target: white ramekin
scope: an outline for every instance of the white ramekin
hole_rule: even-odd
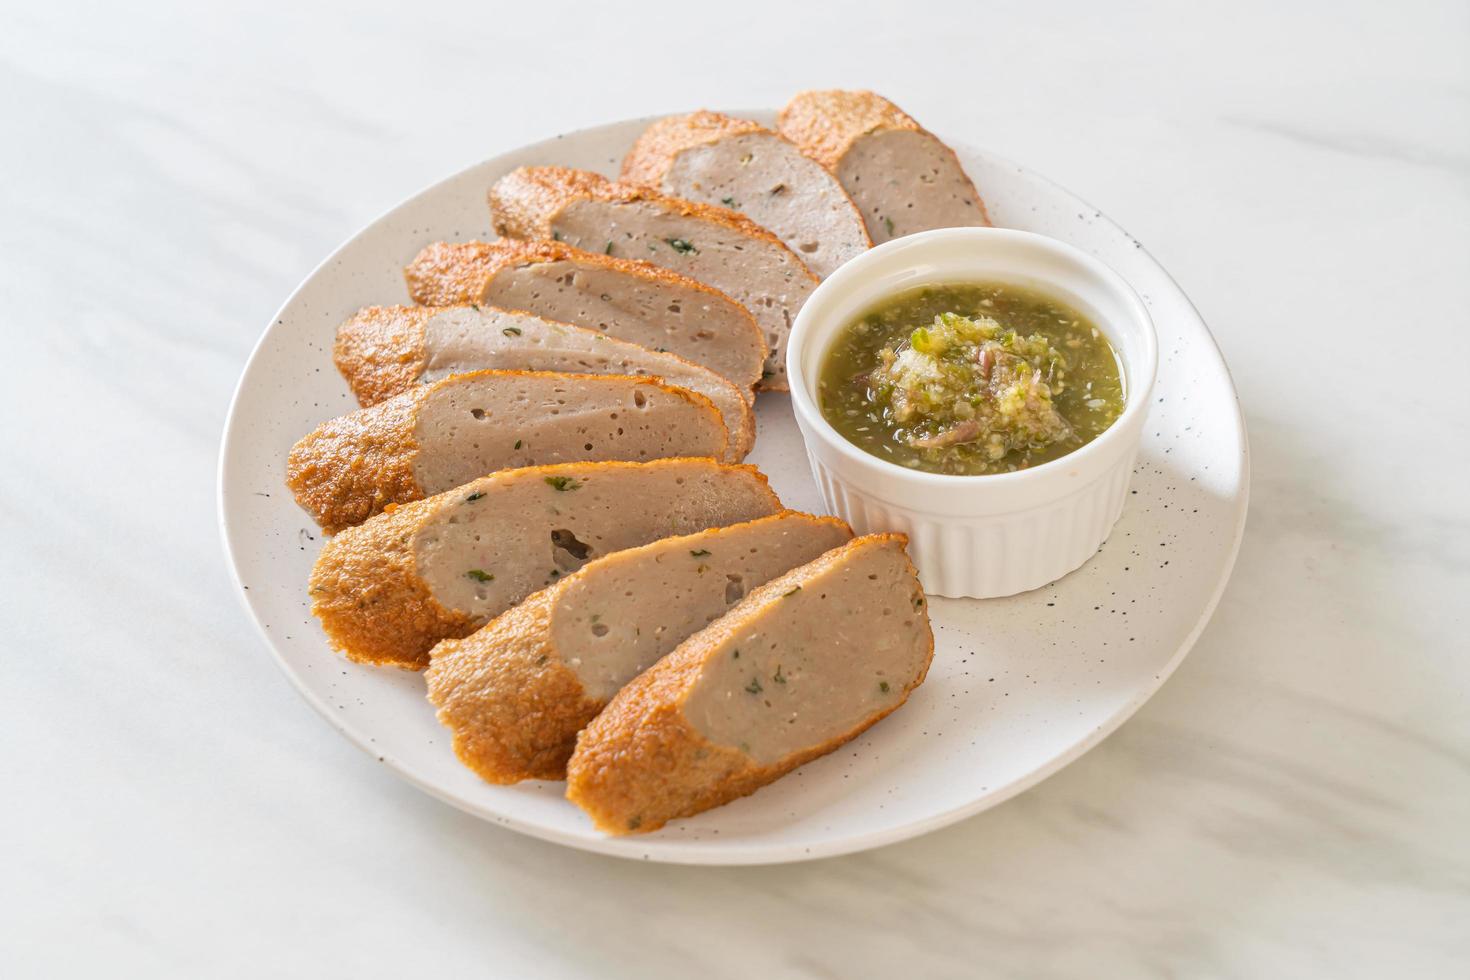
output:
[[[822,283],[798,312],[786,353],[793,408],[819,490],[830,512],[847,520],[860,533],[901,530],[910,536],[910,552],[927,592],[949,597],[1000,597],[1039,588],[1077,569],[1096,553],[1120,515],[1139,445],[1157,368],[1157,339],[1147,309],[1134,291],[1111,268],[1070,245],[1032,233],[996,228],[953,228],[920,233],[883,244],[846,263]],[[841,436],[820,413],[814,393],[821,366],[837,332],[885,298],[919,285],[1001,281],[1036,288],[1080,308],[1104,331],[1124,362],[1127,399],[1124,412],[1104,434],[1071,454],[1024,471],[984,476],[940,475],[908,469],[865,452]]]

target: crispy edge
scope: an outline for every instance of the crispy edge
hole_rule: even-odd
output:
[[[431,653],[432,664],[425,676],[428,698],[438,709],[437,719],[453,733],[453,748],[462,762],[490,783],[505,784],[527,779],[565,779],[567,763],[575,747],[578,732],[591,722],[606,703],[588,695],[575,672],[565,664],[552,642],[552,620],[564,594],[581,581],[646,549],[664,545],[668,538],[602,556],[546,589],[540,591],[464,639],[442,641]],[[852,534],[844,520],[785,509],[765,517],[675,537],[682,540],[704,540],[764,522],[801,516],[816,525],[834,526]]]
[[[905,130],[927,135],[952,157],[959,172],[970,186],[986,224],[991,224],[985,203],[953,149],[886,98],[868,90],[814,90],[797,93],[778,114],[777,130],[808,155],[835,173],[841,161],[860,137],[882,130]]]
[[[374,306],[361,309],[337,328],[333,349],[334,363],[363,407],[370,407],[411,388],[427,368],[428,353],[425,341],[425,324],[436,311],[422,307],[398,306]]]
[[[923,596],[916,572],[906,553],[906,535],[887,533],[859,537],[752,591],[733,610],[685,642],[621,690],[578,738],[577,747],[567,765],[567,798],[587,812],[599,830],[616,835],[655,831],[673,819],[694,815],[752,793],[803,764],[839,748],[900,707],[925,678],[935,648],[925,600],[921,620],[928,636],[928,651],[922,671],[891,706],[863,720],[848,731],[770,765],[759,765],[735,748],[714,743],[694,729],[681,710],[709,655],[745,627],[748,616],[838,563],[857,550],[897,542],[910,574],[915,596]]]
[[[489,243],[477,241],[455,242],[437,241],[424,246],[403,269],[406,288],[413,302],[422,306],[451,306],[477,304],[499,263],[498,242]]]
[[[868,90],[814,90],[798,93],[779,111],[777,130],[829,170],[835,170],[838,164],[858,138],[881,129],[924,132],[917,122],[884,97]]]
[[[314,564],[309,583],[313,614],[318,617],[331,645],[355,662],[420,670],[429,664],[429,652],[439,640],[466,635],[475,628],[468,614],[447,609],[436,600],[416,572],[412,543],[415,530],[433,512],[432,501],[424,501],[388,511],[358,526],[347,529],[327,542]]]
[[[685,115],[668,116],[654,122],[641,134],[623,160],[620,178],[624,182],[648,185],[656,190],[680,153],[693,148],[714,143],[727,138],[754,133],[780,135],[756,122],[706,110],[699,110]]]
[[[488,198],[494,230],[503,237],[550,239],[555,218],[569,205],[579,200],[593,200],[614,203],[648,202],[667,212],[714,222],[748,238],[759,240],[788,254],[798,269],[804,272],[814,286],[821,281],[795,253],[771,232],[735,210],[664,195],[648,187],[611,181],[597,173],[561,167],[522,167],[504,176],[490,188]],[[780,381],[767,382],[764,376],[756,385],[763,390],[787,390],[787,382]]]
[[[426,325],[433,316],[455,307],[394,307],[366,307],[339,327],[334,352],[334,360],[363,407],[369,407],[411,389],[427,368]],[[725,387],[739,406],[735,419],[727,420],[721,411],[721,421],[726,421],[727,443],[722,459],[735,463],[746,456],[754,445],[755,425],[750,393],[714,370],[667,351],[656,352],[619,338],[613,338],[619,343],[644,350],[655,357],[671,358],[694,373],[705,372],[713,385]],[[604,338],[605,334],[573,324],[549,320],[530,312],[487,307],[489,311],[528,316],[591,337]],[[677,386],[676,379],[663,379],[666,383]],[[636,377],[660,377],[656,372]],[[479,305],[466,304],[481,312]]]
[[[734,312],[758,346],[757,374],[769,353],[764,334],[748,309],[729,295],[707,284],[648,262],[591,252],[549,239],[531,240],[510,238],[489,242],[475,241],[460,243],[437,242],[424,247],[403,271],[412,301],[427,306],[480,305],[496,273],[514,266],[560,261],[568,261],[615,271],[633,277],[671,287],[696,291]],[[535,311],[511,311],[537,316]],[[742,391],[744,386],[731,379]]]
[[[594,172],[561,167],[522,167],[504,176],[491,187],[488,196],[494,229],[503,237],[527,239],[551,239],[553,221],[568,205],[579,200],[592,200],[613,203],[650,203],[668,212],[715,222],[749,238],[758,239],[790,253],[789,248],[767,229],[735,210],[669,196],[648,187],[612,181]],[[814,283],[818,281],[796,254],[791,253],[798,267],[806,271]]]
[[[427,665],[429,652],[439,640],[464,637],[476,629],[469,614],[440,605],[417,574],[412,545],[415,531],[436,512],[442,501],[461,494],[463,487],[402,506],[392,505],[383,513],[329,540],[315,562],[309,584],[313,613],[318,616],[332,645],[354,661],[419,669]],[[661,469],[699,463],[719,472],[741,472],[769,498],[774,513],[784,509],[764,473],[751,464],[726,464],[709,457],[673,457],[645,462],[620,461],[574,462],[503,470],[464,486],[474,489],[488,489],[509,476],[534,481],[560,475],[585,476],[590,468],[606,473],[621,469]]]
[[[562,779],[575,742],[575,733],[597,714],[603,703],[588,696],[575,672],[556,656],[550,642],[550,614],[565,581],[534,594],[466,638],[441,641],[431,652],[431,664],[425,675],[428,700],[437,707],[437,719],[451,731],[454,752],[465,765],[489,783],[508,784],[527,779]]]
[[[390,504],[410,502],[425,496],[412,469],[418,451],[414,431],[417,405],[433,386],[424,386],[402,393],[378,404],[326,421],[294,445],[288,454],[286,483],[299,503],[329,535],[367,520]]]
[[[504,238],[492,241],[436,242],[424,247],[405,269],[405,278],[413,302],[425,306],[481,305],[487,288],[496,273],[510,267],[558,261],[565,261],[612,270],[646,280],[656,280],[665,285],[697,291],[743,311],[743,306],[723,292],[705,283],[649,262],[590,251],[549,239]],[[752,330],[759,331],[752,318]]]
[[[663,180],[681,153],[729,138],[760,133],[787,144],[796,154],[810,158],[828,173],[832,188],[847,202],[862,241],[870,248],[873,244],[860,211],[827,166],[806,152],[802,146],[781,133],[755,122],[705,110],[684,115],[665,117],[650,125],[639,138],[623,161],[621,176],[622,181],[661,188]]]
[[[582,381],[596,386],[621,381],[636,387],[652,386],[693,407],[709,434],[717,438],[712,456],[723,459],[731,443],[722,415],[707,396],[651,376],[489,369],[459,373],[413,389],[379,404],[325,422],[293,447],[288,458],[287,483],[299,502],[329,534],[362,522],[390,505],[407,503],[427,496],[415,474],[413,464],[420,450],[414,433],[419,406],[443,388],[477,379],[541,378]]]

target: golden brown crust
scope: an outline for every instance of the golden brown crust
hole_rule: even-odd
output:
[[[426,325],[433,316],[455,309],[451,307],[395,307],[366,307],[338,328],[336,364],[363,407],[370,407],[415,387],[427,367]],[[724,460],[735,462],[747,456],[756,440],[751,394],[717,372],[666,350],[656,356],[677,361],[692,372],[707,372],[708,383],[722,386],[742,404],[735,419],[725,419],[728,439]],[[599,332],[524,312],[486,306],[491,311],[531,317],[591,337],[604,337]],[[664,378],[665,383],[678,386],[678,379]],[[637,348],[631,341],[619,341]],[[351,353],[340,353],[345,347]]]
[[[726,230],[787,253],[794,268],[803,272],[814,286],[820,281],[800,258],[771,232],[735,210],[664,195],[648,187],[611,181],[597,173],[560,167],[522,167],[504,176],[490,188],[488,195],[493,227],[501,237],[529,239],[553,237],[555,220],[569,207],[579,201],[598,201],[619,204],[644,203],[666,214],[692,218],[720,225]],[[782,375],[757,384],[762,390],[787,390],[787,383]]]
[[[439,307],[479,303],[496,269],[505,263],[497,260],[504,250],[501,242],[488,243],[476,241],[453,243],[440,241],[426,245],[404,269],[405,282],[411,299],[416,304]]]
[[[425,324],[436,310],[403,306],[381,307],[364,307],[338,327],[333,350],[334,363],[363,407],[370,407],[412,387],[427,367],[428,353],[425,342]]]
[[[613,835],[652,832],[669,821],[752,793],[767,781],[744,753],[733,747],[714,745],[693,729],[663,687],[681,678],[660,669],[674,653],[629,684],[578,737],[578,745],[567,765],[567,798],[586,812],[600,831]],[[706,805],[694,809],[665,791],[668,780],[676,777],[680,783],[722,788],[725,795],[710,794]],[[622,701],[624,694],[644,697]],[[660,680],[667,684],[653,687]]]
[[[463,487],[401,506],[393,505],[367,522],[347,529],[327,542],[314,565],[309,584],[313,613],[319,617],[333,647],[358,662],[422,669],[429,664],[429,653],[440,640],[466,637],[478,627],[467,613],[442,606],[432,595],[417,572],[413,546],[416,531],[447,501],[460,502]],[[725,472],[741,471],[751,477],[770,498],[772,514],[782,508],[764,473],[749,464],[728,465],[709,458],[669,458],[642,463],[621,461],[553,464],[501,471],[466,485],[471,491],[488,492],[511,474],[534,483],[564,475],[582,478],[592,469],[605,474],[620,469],[676,468],[697,462]]]
[[[405,392],[376,405],[325,422],[293,446],[287,459],[287,484],[300,504],[329,535],[364,521],[393,503],[405,503],[425,496],[412,467],[418,451],[414,431],[417,403],[430,392],[430,385]]]
[[[797,93],[779,113],[777,126],[779,133],[792,141],[805,153],[835,173],[843,158],[859,138],[878,131],[911,131],[928,135],[953,158],[960,173],[974,190],[973,185],[954,151],[886,98],[868,90],[815,90]],[[976,190],[974,198],[987,225],[991,222],[983,199]]]
[[[491,242],[474,241],[459,243],[437,242],[424,247],[403,272],[413,302],[426,306],[479,305],[496,273],[508,267],[558,261],[568,261],[607,269],[674,287],[699,291],[743,311],[752,331],[760,337],[759,328],[741,304],[723,292],[707,284],[647,262],[591,252],[552,240],[499,239]]]
[[[491,187],[488,196],[495,231],[503,237],[526,239],[551,239],[553,221],[568,205],[581,199],[614,203],[648,203],[668,213],[716,222],[737,233],[767,242],[783,250],[790,251],[775,235],[737,211],[667,196],[647,187],[612,181],[594,172],[561,167],[521,167],[503,177]],[[797,266],[806,268],[796,257]]]
[[[358,524],[393,504],[407,503],[427,496],[414,473],[414,464],[420,449],[414,433],[420,404],[441,388],[478,379],[548,378],[564,382],[585,381],[598,385],[621,381],[637,386],[651,386],[696,408],[708,432],[720,436],[718,455],[724,457],[732,438],[717,407],[705,395],[647,376],[513,370],[481,370],[456,374],[399,394],[382,403],[325,422],[293,447],[288,457],[287,482],[298,502],[329,533]]]
[[[587,696],[575,672],[558,659],[550,645],[550,613],[566,581],[531,596],[467,638],[442,641],[431,651],[431,665],[425,676],[429,701],[438,707],[437,719],[453,732],[453,749],[462,762],[488,782],[506,784],[526,779],[562,779],[575,741],[564,733],[578,731],[599,709],[602,703]],[[484,690],[488,681],[496,686],[493,694]]]
[[[829,170],[834,170],[855,141],[860,137],[879,130],[903,130],[925,132],[915,120],[882,96],[867,90],[816,90],[798,93],[779,112],[777,130]]]
[[[775,132],[756,122],[705,110],[700,110],[689,114],[662,118],[651,125],[643,132],[623,160],[620,178],[624,182],[644,184],[656,189],[680,153],[695,147],[711,144],[727,138],[754,133],[761,133],[778,136]]]
[[[591,252],[551,240],[500,239],[492,242],[434,243],[425,247],[403,271],[413,302],[433,306],[481,304],[496,275],[504,269],[546,262],[564,261],[606,269],[672,288],[697,291],[708,296],[711,301],[736,312],[752,340],[759,345],[762,361],[768,354],[765,336],[748,308],[713,286],[650,263]],[[750,391],[737,379],[732,379],[748,403],[753,399]],[[537,316],[536,312],[509,310]]]
[[[563,779],[579,733],[607,703],[589,696],[574,671],[566,666],[552,640],[552,618],[564,596],[587,579],[665,543],[658,541],[605,555],[529,598],[464,639],[441,642],[431,653],[432,665],[426,675],[429,700],[439,708],[438,720],[453,732],[455,752],[466,765],[491,783],[507,784],[526,779]],[[738,534],[751,525],[797,516],[852,532],[842,520],[783,510],[775,514],[695,534],[711,548],[725,534]]]
[[[610,835],[655,831],[670,820],[698,813],[751,793],[805,763],[826,754],[854,738],[900,706],[925,677],[935,642],[927,620],[927,603],[922,604],[929,651],[922,672],[887,708],[865,719],[847,732],[769,765],[760,765],[739,749],[714,743],[697,731],[684,716],[682,707],[712,652],[744,629],[746,614],[778,599],[861,549],[908,542],[905,535],[890,533],[860,537],[750,592],[733,610],[681,645],[625,687],[581,734],[567,768],[567,797],[589,814],[597,827]],[[904,553],[917,598],[923,595],[916,572]]]
[[[327,542],[312,569],[309,588],[313,613],[319,618],[332,646],[357,662],[419,670],[428,665],[430,649],[441,639],[465,636],[475,628],[469,616],[445,608],[432,596],[415,569],[411,540],[422,519],[433,510],[433,501],[424,501],[388,511],[362,525],[349,528]]]

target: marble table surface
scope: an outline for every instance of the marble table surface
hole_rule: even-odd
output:
[[[514,5],[427,1],[394,8],[357,4],[4,4],[0,47],[0,323],[5,381],[0,390],[0,618],[5,636],[0,705],[0,976],[275,977],[458,975],[525,977],[1463,977],[1470,957],[1470,394],[1470,9],[1462,3],[994,4],[954,3]],[[559,848],[485,825],[412,789],[325,726],[280,675],[233,596],[215,528],[215,463],[227,402],[246,355],[277,304],[325,253],[381,211],[444,175],[507,147],[604,120],[691,108],[778,105],[795,89],[872,86],[930,125],[1036,168],[1121,221],[1174,274],[1212,326],[1234,372],[1252,430],[1253,508],[1234,578],[1196,649],[1156,698],[1096,750],[1019,798],[936,834],[860,855],[784,867],[728,869],[642,865]]]

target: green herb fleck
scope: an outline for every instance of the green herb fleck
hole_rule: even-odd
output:
[[[890,684],[886,681],[880,681],[878,686],[881,693],[889,693],[890,689]]]
[[[572,477],[564,476],[549,476],[545,478],[545,482],[559,492],[565,492],[577,489],[580,485]]]
[[[465,498],[465,502],[474,502],[484,497],[486,493],[477,491],[469,495]]]
[[[723,205],[733,208],[737,206],[734,197],[725,197],[721,199]]]
[[[739,745],[741,751],[747,754],[751,751],[749,743],[742,741]]]
[[[769,370],[763,370],[761,374],[761,380],[763,381],[768,379],[773,376],[773,372]]]
[[[507,336],[518,336],[522,335],[522,330],[517,327],[505,327],[502,331],[503,334]]]
[[[698,558],[710,556],[711,552],[705,549],[700,549],[698,550],[690,550],[690,556]]]
[[[521,449],[523,444],[522,440],[518,439],[515,443],[513,448],[517,450]]]
[[[468,570],[465,574],[467,577],[481,583],[489,582],[494,580],[494,575],[486,572],[478,568]]]
[[[915,609],[919,609],[923,608],[925,601],[923,596],[919,596],[914,599],[914,605]]]
[[[606,243],[605,250],[605,255],[612,255],[613,251],[614,242],[610,240]]]
[[[551,236],[553,241],[557,241],[558,242],[562,241],[561,233],[558,231],[553,231]]]
[[[783,594],[783,598],[792,596],[801,591],[801,586],[798,585]]]
[[[750,682],[744,689],[755,696],[763,692],[763,688],[758,678],[752,678]]]
[[[675,251],[681,254],[687,254],[692,252],[696,253],[699,251],[688,241],[681,238],[670,238],[665,240]]]
[[[891,236],[894,232],[894,225],[892,219],[886,216],[883,220],[887,233]]]
[[[476,312],[480,312],[480,308],[478,304],[472,303],[471,306]]]
[[[546,663],[548,659],[547,655],[542,654],[535,663],[539,666]]]
[[[783,685],[787,683],[787,677],[783,674],[781,665],[778,664],[773,677],[774,682]]]
[[[739,659],[740,655],[740,650],[739,652],[738,648],[733,650],[733,659]]]

